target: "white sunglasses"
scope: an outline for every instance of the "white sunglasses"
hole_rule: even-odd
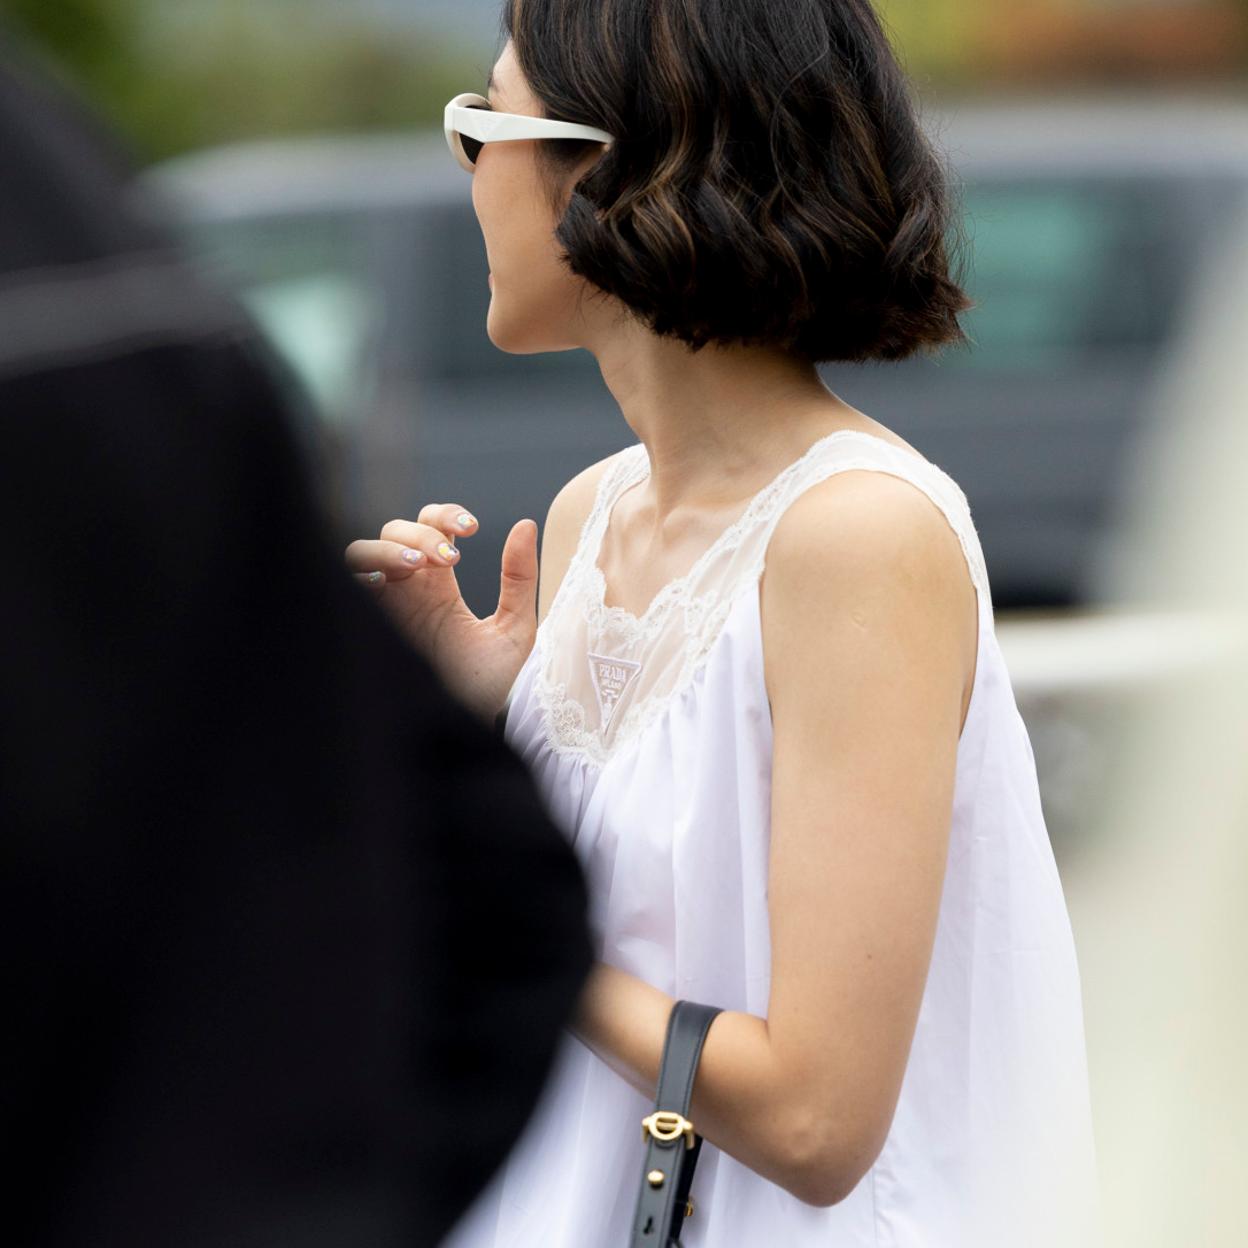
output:
[[[452,99],[445,108],[444,125],[448,145],[459,164],[468,172],[473,173],[483,144],[490,142],[536,139],[567,138],[591,140],[610,145],[615,139],[606,132],[589,126],[529,116],[497,112],[493,110],[487,98],[475,93],[464,93]]]

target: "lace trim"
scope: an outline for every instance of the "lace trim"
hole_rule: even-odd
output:
[[[937,466],[864,431],[838,430],[817,442],[751,499],[744,512],[706,549],[686,574],[665,584],[640,616],[605,603],[605,579],[597,564],[605,519],[618,496],[639,478],[645,455],[643,443],[628,448],[604,474],[567,571],[535,641],[536,661],[533,690],[544,720],[548,747],[557,754],[585,756],[600,766],[644,732],[689,686],[706,663],[730,613],[744,591],[755,590],[766,562],[767,540],[731,587],[715,596],[695,594],[695,585],[714,560],[735,550],[763,524],[776,518],[798,473],[824,445],[846,437],[861,437],[889,448],[888,464],[864,454],[821,465],[814,482],[854,469],[885,471],[909,481],[935,501],[958,537],[983,613],[991,623],[993,614],[985,561],[973,531],[969,502],[958,484]],[[548,622],[556,616],[556,609],[579,601],[593,650],[606,650],[619,643],[635,653],[658,636],[674,610],[683,609],[684,653],[678,676],[670,689],[658,690],[635,701],[623,715],[611,745],[605,745],[603,729],[589,727],[587,711],[562,682],[549,679]]]
[[[679,675],[670,690],[655,691],[635,701],[624,713],[612,742],[605,744],[603,729],[589,727],[588,712],[578,699],[568,693],[566,682],[548,678],[549,652],[546,642],[544,620],[535,643],[533,693],[543,716],[548,748],[556,754],[583,756],[600,766],[633,741],[639,738],[669,705],[686,691],[708,660],[729,614],[743,593],[755,588],[764,563],[761,558],[751,576],[744,577],[732,592],[713,604],[697,599],[691,600],[685,617],[696,616],[700,622],[687,643]]]

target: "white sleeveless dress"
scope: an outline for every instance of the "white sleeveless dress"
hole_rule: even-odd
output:
[[[771,972],[767,899],[772,727],[764,680],[758,585],[771,533],[785,508],[810,485],[849,468],[885,471],[913,484],[935,502],[959,538],[979,600],[979,645],[973,694],[959,743],[950,842],[934,951],[896,1114],[878,1160],[847,1198],[830,1208],[808,1205],[705,1141],[692,1188],[694,1209],[681,1234],[686,1248],[1058,1248],[1100,1242],[1079,976],[1070,924],[1041,809],[1032,750],[996,639],[987,572],[965,494],[942,469],[874,434],[843,429],[820,439],[758,494],[685,575],[665,586],[640,618],[606,605],[598,555],[615,500],[649,473],[645,446],[636,442],[608,463],[563,582],[511,692],[505,729],[587,872],[597,957],[677,996],[766,1017]],[[640,1176],[642,1120],[652,1103],[567,1031],[537,1110],[509,1160],[443,1243],[446,1248],[626,1248]]]

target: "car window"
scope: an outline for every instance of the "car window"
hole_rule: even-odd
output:
[[[963,284],[978,306],[963,319],[973,349],[948,353],[941,362],[952,367],[1007,371],[1055,368],[1101,350],[1155,346],[1165,339],[1170,313],[1180,292],[1178,259],[1183,230],[1169,199],[1157,188],[1118,183],[1064,183],[970,184],[962,193],[969,261]]]
[[[328,214],[202,221],[189,225],[190,242],[199,259],[233,289],[315,402],[318,410],[330,424],[344,424],[362,409],[372,383],[368,349],[381,314],[382,293],[371,280],[367,269],[367,239],[356,219]]]
[[[243,302],[330,422],[344,423],[361,404],[367,388],[366,352],[373,321],[373,302],[362,282],[342,274],[323,273],[257,283],[241,291]]]

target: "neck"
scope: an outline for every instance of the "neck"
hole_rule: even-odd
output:
[[[837,427],[863,423],[863,417],[826,388],[814,365],[773,349],[708,346],[695,355],[682,343],[641,331],[616,336],[602,350],[594,350],[605,382],[630,428],[647,449],[650,473],[643,489],[645,509],[659,526],[683,515],[725,509],[754,493],[824,434]]]

